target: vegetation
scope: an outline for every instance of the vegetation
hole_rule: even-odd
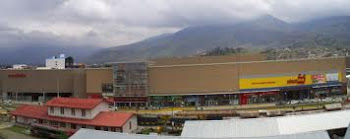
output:
[[[217,47],[212,50],[206,52],[205,55],[208,56],[214,56],[227,55],[236,54],[243,53],[247,53],[248,51],[247,49],[239,47],[236,48],[232,47]]]
[[[18,133],[25,134],[25,131],[29,129],[27,128],[26,128],[18,126],[13,126],[5,129],[11,131]]]

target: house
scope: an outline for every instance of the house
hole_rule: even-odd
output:
[[[24,105],[20,106],[15,110],[10,113],[15,117],[16,124],[20,125],[24,125],[34,127],[41,129],[57,131],[63,131],[67,133],[73,133],[79,129],[83,128],[116,132],[130,133],[137,128],[137,117],[131,113],[110,112],[109,110],[108,103],[103,99],[91,99],[69,98],[62,98],[54,98],[47,102],[44,106]]]

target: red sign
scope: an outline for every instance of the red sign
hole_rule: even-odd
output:
[[[27,77],[26,74],[20,73],[17,73],[13,74],[9,74],[8,77],[11,78],[23,78]]]

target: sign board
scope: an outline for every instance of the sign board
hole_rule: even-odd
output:
[[[265,88],[284,87],[292,86],[305,85],[309,85],[316,84],[325,83],[329,81],[338,81],[339,78],[338,73],[333,73],[331,74],[300,74],[288,76],[267,77],[251,78],[243,78],[239,80],[239,85],[240,89],[258,89]]]
[[[8,78],[24,78],[28,75],[21,73],[17,73],[13,74],[8,74]]]
[[[315,75],[311,75],[312,82],[313,84],[322,83],[326,83],[326,78],[324,74],[313,74]]]

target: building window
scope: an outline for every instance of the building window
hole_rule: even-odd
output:
[[[115,127],[111,127],[111,131],[114,132],[116,132],[116,128]]]
[[[104,127],[104,131],[108,131],[108,127]]]
[[[61,107],[60,110],[61,115],[64,115],[64,107]]]
[[[50,107],[50,113],[54,113],[54,107]]]
[[[81,113],[82,117],[85,117],[86,115],[86,110],[84,109],[82,109]]]
[[[102,92],[113,92],[113,84],[102,84]]]
[[[73,108],[71,108],[71,115],[74,116],[75,116],[75,109]]]
[[[86,128],[86,125],[81,125],[81,128]]]
[[[101,127],[97,126],[95,126],[95,130],[101,130]]]
[[[130,120],[129,125],[129,129],[132,129],[132,124]]]
[[[43,120],[41,119],[39,119],[38,122],[39,124],[43,124]]]
[[[71,129],[76,129],[76,124],[71,123]]]
[[[62,122],[60,122],[60,127],[66,127],[66,123]]]

